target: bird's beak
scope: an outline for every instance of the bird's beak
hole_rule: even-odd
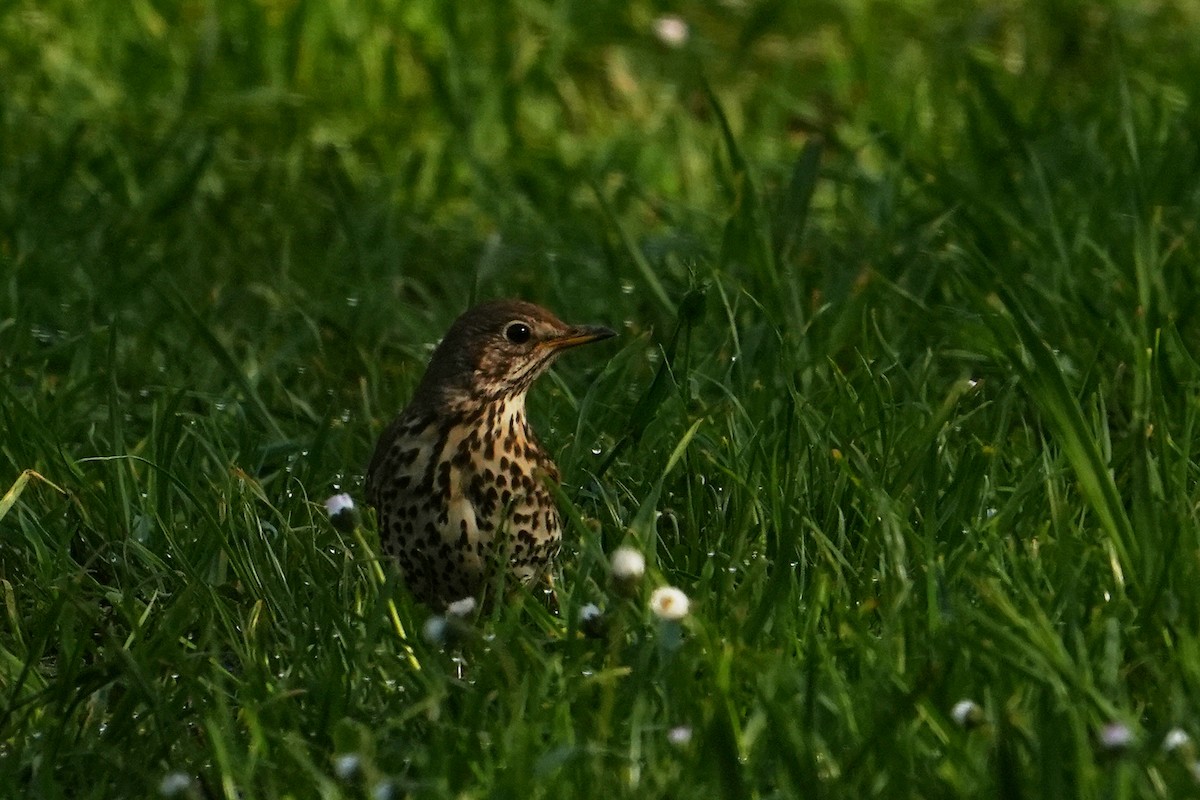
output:
[[[575,326],[570,328],[560,336],[555,337],[546,341],[547,346],[556,351],[610,338],[616,335],[614,330],[601,326]]]

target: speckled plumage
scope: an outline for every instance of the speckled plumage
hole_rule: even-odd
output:
[[[613,336],[609,328],[567,325],[545,309],[524,301],[506,300],[484,303],[465,312],[453,324],[435,351],[412,400],[381,435],[367,473],[367,499],[377,510],[383,551],[396,559],[413,596],[435,607],[466,597],[480,597],[498,565],[504,564],[509,575],[526,584],[547,575],[561,544],[560,518],[544,479],[558,480],[557,467],[535,438],[525,415],[525,398],[530,385],[567,348]]]

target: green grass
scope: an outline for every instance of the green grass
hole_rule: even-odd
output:
[[[1197,793],[1195,746],[1162,752],[1169,729],[1200,737],[1200,141],[1200,15],[1190,2],[679,2],[692,38],[672,49],[651,33],[662,3],[312,1],[100,4],[21,0],[0,7],[0,796],[43,797],[879,797],[1180,797]],[[373,440],[408,397],[439,334],[476,298],[532,298],[571,320],[617,326],[621,339],[566,358],[530,399],[534,423],[563,470],[562,506],[571,523],[561,573],[561,620],[519,601],[462,625],[445,650],[420,636],[427,617],[387,569],[378,583],[373,529],[335,530],[321,503],[339,490],[358,496]],[[644,550],[651,570],[634,598],[611,592],[606,557],[623,542]],[[688,592],[693,613],[678,626],[654,620],[645,601],[664,582]],[[605,608],[606,634],[581,634],[577,612],[588,602]],[[1133,730],[1131,748],[1107,752],[1099,734],[1114,721]],[[963,698],[980,704],[983,724],[964,729],[949,712]],[[419,668],[391,627],[394,602]]]

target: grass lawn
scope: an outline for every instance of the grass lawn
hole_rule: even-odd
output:
[[[692,798],[1185,797],[1200,785],[1200,519],[1200,9],[1192,1],[693,0],[617,3],[540,0],[132,0],[126,3],[14,0],[0,8],[0,797]],[[571,353],[531,394],[532,421],[563,472],[560,505],[568,522],[557,619],[528,596],[424,637],[430,611],[413,602],[379,554],[370,513],[356,530],[331,525],[323,501],[343,491],[359,499],[373,441],[409,396],[439,335],[472,302],[506,295],[538,301],[569,321],[610,324],[620,338]],[[613,591],[608,556],[623,543],[646,554],[647,576],[628,593]],[[655,618],[648,595],[668,583],[687,592],[692,612],[678,623]],[[579,624],[588,603],[603,610],[602,626]]]

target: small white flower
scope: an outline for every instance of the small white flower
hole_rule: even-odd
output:
[[[671,728],[667,733],[668,742],[673,745],[679,747],[685,746],[691,742],[693,734],[691,726],[682,725]]]
[[[645,558],[639,551],[627,546],[623,546],[616,549],[612,554],[610,559],[612,575],[616,580],[626,583],[635,583],[641,580],[645,572]]]
[[[159,791],[162,796],[170,798],[180,796],[192,788],[192,780],[190,776],[182,772],[177,771],[166,774],[161,780],[159,786]]]
[[[1172,728],[1165,736],[1162,745],[1162,750],[1169,753],[1176,751],[1189,745],[1191,741],[1190,737],[1185,731],[1180,728]]]
[[[978,704],[974,701],[969,699],[963,699],[954,704],[951,710],[951,716],[955,723],[962,727],[966,728],[973,727],[982,721],[982,710]]]
[[[690,603],[689,599],[683,591],[673,586],[665,586],[654,590],[650,598],[650,607],[653,613],[661,619],[669,621],[679,621],[688,615]]]
[[[674,48],[682,46],[689,38],[690,30],[686,21],[676,15],[664,15],[655,19],[653,23],[654,34],[662,43]]]
[[[586,636],[596,639],[603,638],[607,627],[602,610],[595,603],[589,603],[579,609],[579,620],[580,628]]]
[[[453,602],[447,605],[446,613],[451,616],[464,618],[472,614],[475,610],[477,606],[477,602],[475,598],[469,596]]]
[[[359,774],[361,767],[361,760],[358,754],[354,753],[340,755],[334,759],[334,771],[337,777],[343,781],[349,781]]]
[[[438,615],[432,615],[425,622],[422,630],[424,638],[429,642],[436,645],[444,644],[447,638],[448,626],[445,617]]]
[[[1132,730],[1125,724],[1118,722],[1113,722],[1104,726],[1099,733],[1099,741],[1102,747],[1110,751],[1118,751],[1127,749],[1134,744],[1135,738]]]
[[[344,512],[353,512],[355,508],[354,502],[351,496],[345,493],[330,496],[325,502],[325,506],[328,516],[332,518]]]
[[[356,516],[355,505],[350,495],[343,493],[328,498],[325,503],[325,507],[330,520],[334,528],[344,533],[352,532],[356,523]]]

